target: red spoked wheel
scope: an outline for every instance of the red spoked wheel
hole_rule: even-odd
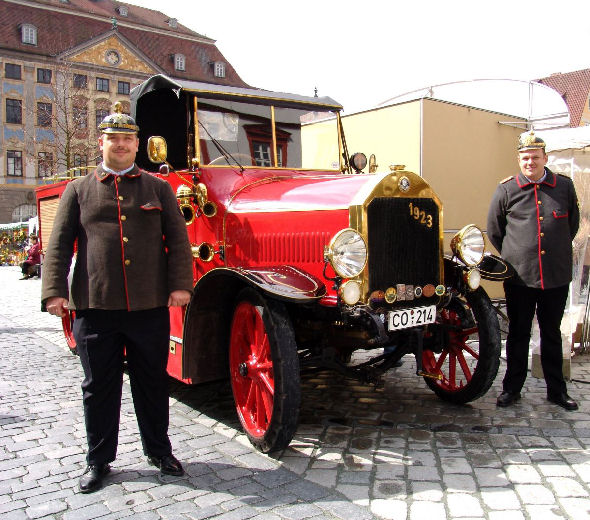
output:
[[[75,311],[67,311],[65,315],[62,318],[62,326],[67,345],[72,353],[72,354],[77,355],[77,344],[72,331],[73,324],[75,317]]]
[[[230,377],[237,413],[243,428],[251,443],[258,449],[266,453],[284,448],[289,444],[297,427],[300,398],[299,367],[296,344],[290,319],[284,305],[279,302],[264,298],[254,290],[246,289],[240,293],[234,313],[231,327],[229,353]]]
[[[438,322],[440,333],[426,339],[422,359],[424,372],[428,374],[424,378],[428,386],[442,399],[459,404],[469,402],[483,396],[493,383],[498,371],[501,348],[500,331],[497,315],[485,291],[481,288],[466,295],[466,301],[454,297],[448,306],[441,310]]]

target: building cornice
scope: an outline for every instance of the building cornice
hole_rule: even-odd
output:
[[[113,19],[116,19],[117,26],[152,33],[154,33],[185,40],[209,45],[213,45],[217,41],[203,36],[193,36],[182,33],[170,31],[151,26],[131,22],[120,19],[120,18],[103,16],[64,8],[57,6],[48,5],[26,0],[2,0],[5,2],[50,11],[96,20],[111,24]]]

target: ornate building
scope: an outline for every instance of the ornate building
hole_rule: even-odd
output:
[[[247,86],[217,48],[214,40],[193,31],[163,13],[111,0],[0,0],[0,18],[4,29],[0,33],[0,111],[3,127],[0,137],[0,223],[19,222],[36,214],[34,188],[57,173],[72,169],[77,174],[85,174],[84,167],[96,164],[99,156],[96,127],[116,101],[122,101],[124,111],[129,111],[129,91],[151,75],[161,73],[172,77],[240,87]]]

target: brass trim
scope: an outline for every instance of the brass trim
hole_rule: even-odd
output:
[[[343,278],[351,280],[355,279],[362,273],[365,268],[367,264],[368,256],[368,251],[367,242],[365,238],[356,230],[350,227],[342,229],[334,234],[327,247],[324,253],[324,258],[328,260],[331,266],[338,275]],[[332,260],[334,253],[333,248],[336,241],[342,234],[351,231],[357,233],[363,242],[365,249],[366,254],[364,263],[357,274],[350,276],[341,273],[337,269]]]
[[[208,200],[208,193],[207,188],[204,183],[199,183],[195,188],[195,193],[198,206],[203,214],[208,217],[214,217],[217,213],[217,205],[213,202]]]
[[[274,168],[278,167],[278,162],[277,145],[276,134],[275,107],[271,105],[270,107],[271,115],[271,120],[272,142],[272,158]]]
[[[427,198],[432,199],[438,209],[439,223],[438,235],[439,251],[439,278],[442,283],[444,279],[444,240],[443,207],[439,198],[427,182],[417,174],[406,170],[396,170],[386,174],[367,175],[369,179],[354,196],[349,207],[349,227],[359,232],[368,245],[368,205],[374,198],[383,197],[408,198]],[[364,269],[357,278],[361,283],[362,291],[361,300],[367,302],[369,297],[369,282],[367,269]],[[408,191],[403,192],[399,189],[398,182],[403,175],[411,181]],[[371,252],[368,248],[367,263],[370,263]]]
[[[200,136],[198,118],[198,100],[196,94],[193,99],[194,113],[194,125],[195,147],[195,156],[199,165],[201,164],[201,157]]]
[[[191,246],[192,257],[199,259],[204,262],[209,262],[213,260],[215,253],[215,249],[213,245],[206,242],[204,242],[197,246]]]

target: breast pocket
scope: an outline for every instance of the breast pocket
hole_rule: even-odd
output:
[[[569,216],[569,212],[567,210],[555,209],[552,213],[554,218],[559,219],[563,219],[568,217]]]

